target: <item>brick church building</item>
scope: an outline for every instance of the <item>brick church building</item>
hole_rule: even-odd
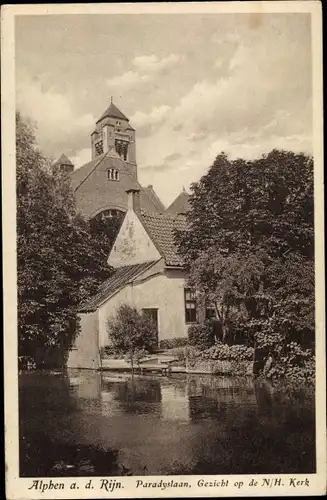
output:
[[[166,209],[155,192],[152,186],[142,187],[138,180],[138,172],[136,158],[136,133],[129,120],[116,106],[111,100],[110,105],[96,122],[94,130],[91,135],[92,160],[76,170],[71,161],[63,154],[55,164],[56,168],[64,171],[70,175],[75,197],[77,210],[89,219],[101,214],[105,216],[111,216],[118,213],[127,213],[127,198],[126,191],[132,189],[140,190],[140,208],[149,213],[163,213]],[[177,213],[187,208],[188,198],[187,193],[183,192],[166,211],[171,214]]]
[[[186,337],[189,325],[197,321],[196,300],[193,292],[187,288],[186,282],[187,276],[174,243],[174,230],[186,228],[185,214],[189,208],[188,201],[189,195],[183,190],[170,206],[166,209],[156,194],[152,186],[142,187],[138,180],[135,140],[135,131],[128,119],[112,102],[96,123],[95,130],[91,133],[92,160],[76,170],[67,156],[62,155],[56,163],[54,167],[66,172],[70,176],[78,211],[88,218],[121,216],[122,224],[108,256],[108,264],[115,269],[113,275],[99,287],[98,293],[80,306],[79,311],[81,329],[74,345],[69,354],[67,363],[69,367],[98,369],[101,365],[100,358],[101,349],[110,343],[110,334],[107,330],[107,320],[114,315],[121,304],[129,304],[150,315],[156,324],[158,341],[168,339]]]

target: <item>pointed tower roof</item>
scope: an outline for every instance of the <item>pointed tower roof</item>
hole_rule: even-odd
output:
[[[156,207],[158,211],[158,212],[162,213],[165,212],[165,207],[154,190],[153,186],[151,185],[147,185],[149,186],[142,188],[144,189],[151,200]]]
[[[189,199],[190,195],[186,192],[184,188],[183,189],[183,190],[167,209],[165,213],[172,215],[180,214],[184,214],[188,212],[190,208]]]
[[[103,119],[108,117],[111,118],[115,118],[128,121],[130,120],[114,105],[111,97],[111,100],[109,107],[106,110],[97,121],[96,123],[100,122]]]
[[[55,161],[54,165],[67,165],[74,166],[73,164],[68,158],[65,154],[61,154],[61,156]]]

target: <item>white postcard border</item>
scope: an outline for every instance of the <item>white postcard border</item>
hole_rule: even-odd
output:
[[[325,354],[324,247],[323,153],[322,88],[322,26],[321,5],[319,1],[267,1],[263,2],[232,2],[121,4],[14,5],[3,6],[1,10],[2,72],[2,97],[1,108],[3,121],[2,134],[3,257],[4,319],[5,417],[6,472],[6,493],[9,500],[25,500],[39,498],[49,499],[62,498],[145,498],[237,496],[308,495],[323,495],[326,491],[326,454],[325,375],[326,371]],[[271,12],[311,12],[312,20],[313,84],[313,126],[315,170],[315,255],[316,277],[316,443],[317,474],[271,475],[174,476],[150,476],[106,478],[102,479],[122,484],[122,488],[113,487],[112,491],[101,488],[101,478],[52,478],[52,482],[64,484],[64,489],[58,488],[34,489],[33,478],[20,478],[18,463],[18,377],[17,354],[16,239],[15,142],[15,69],[14,46],[14,20],[17,15],[90,14],[136,14],[165,13],[169,14],[190,13],[227,13],[231,12],[261,14]],[[144,487],[136,481],[151,483],[187,482],[192,485],[187,487]],[[199,479],[209,482],[228,480],[228,486],[198,486]],[[271,479],[271,486],[262,486],[263,479]],[[49,484],[50,478],[43,478],[43,485]],[[85,488],[91,479],[94,488]],[[257,482],[256,486],[249,486],[250,480]],[[302,485],[294,486],[294,481],[302,481]],[[70,488],[74,482],[79,488]]]

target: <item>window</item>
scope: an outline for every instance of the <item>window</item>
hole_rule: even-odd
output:
[[[119,171],[117,170],[112,168],[107,170],[107,176],[108,180],[119,181]]]
[[[197,316],[196,312],[196,294],[194,290],[188,289],[184,289],[185,311],[185,321],[187,324],[191,323],[195,323],[197,318],[195,317]]]
[[[101,140],[96,143],[95,144],[95,149],[96,155],[101,155],[103,152],[103,141]]]

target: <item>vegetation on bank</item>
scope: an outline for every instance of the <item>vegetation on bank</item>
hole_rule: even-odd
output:
[[[74,198],[68,176],[53,169],[49,160],[42,155],[37,146],[34,127],[17,113],[16,120],[17,241],[18,327],[18,349],[20,368],[65,365],[65,356],[78,331],[76,310],[79,303],[96,292],[99,284],[111,275],[112,269],[106,265],[107,249],[91,223],[85,220],[76,212]]]
[[[261,355],[264,374],[275,379],[286,377],[310,380],[314,378],[315,327],[314,272],[314,224],[313,159],[303,154],[274,150],[267,155],[252,161],[239,159],[232,161],[223,153],[218,156],[206,175],[192,185],[187,230],[176,234],[179,251],[189,271],[189,286],[196,290],[198,305],[209,306],[219,327],[219,335],[214,335],[207,322],[200,321],[200,325],[190,328],[188,340],[202,350],[216,342],[230,345],[242,343],[255,349]]]
[[[211,309],[212,320],[199,319],[199,324],[189,328],[188,344],[204,358],[224,354],[227,345],[231,356],[238,355],[241,361],[241,345],[254,349],[262,358],[262,373],[270,378],[313,382],[315,373],[314,228],[313,159],[303,154],[274,150],[267,155],[252,161],[239,160],[231,161],[223,153],[218,156],[206,175],[192,185],[187,231],[176,233],[176,242],[189,274],[189,286],[196,290],[198,306]],[[86,221],[76,211],[73,193],[67,175],[52,170],[50,162],[37,148],[34,127],[17,113],[16,119],[17,237],[18,331],[18,349],[21,368],[64,365],[66,354],[78,332],[77,305],[96,292],[99,284],[110,276],[113,271],[106,264],[108,251],[121,222],[100,220]],[[150,347],[154,334],[152,326],[145,324],[145,319],[127,311],[136,345],[121,342],[122,321],[116,318],[113,330],[117,332],[116,349],[135,359]],[[160,342],[160,348],[187,349],[185,339]],[[138,331],[148,339],[140,341]],[[211,327],[214,319],[217,328]]]
[[[118,309],[114,318],[108,318],[107,323],[108,338],[110,339],[110,344],[104,348],[103,353],[112,354],[117,356],[124,357],[127,361],[131,363],[132,370],[139,360],[144,357],[147,353],[152,352],[154,347],[157,343],[156,327],[151,318],[141,313],[134,307],[124,304],[122,304]]]

